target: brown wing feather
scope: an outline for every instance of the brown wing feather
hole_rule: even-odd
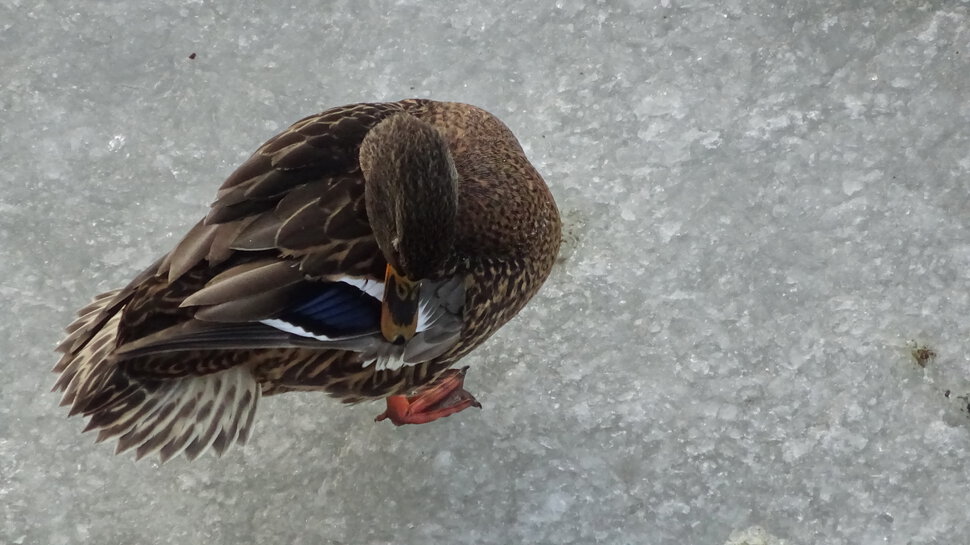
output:
[[[386,265],[370,229],[364,204],[364,185],[358,162],[359,145],[369,129],[388,116],[419,104],[415,103],[360,104],[333,109],[301,120],[265,143],[224,181],[207,217],[194,226],[167,256],[124,293],[124,300],[108,307],[122,313],[118,334],[119,346],[151,336],[157,343],[178,346],[178,339],[158,338],[184,330],[176,326],[198,320],[231,323],[262,319],[280,308],[300,283],[348,275],[381,279]],[[130,371],[150,374],[155,361],[165,376],[173,376],[172,362],[160,354],[127,364]],[[85,342],[88,331],[80,331],[68,338],[72,345]],[[213,363],[201,358],[198,365],[210,370]],[[203,371],[179,366],[187,375]]]

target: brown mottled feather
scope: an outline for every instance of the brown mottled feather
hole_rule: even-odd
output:
[[[525,305],[549,274],[560,244],[559,214],[548,189],[507,127],[487,112],[469,105],[413,99],[400,102],[343,106],[301,120],[265,143],[224,181],[205,219],[194,226],[172,251],[122,289],[103,294],[81,312],[59,349],[64,355],[53,370],[61,375],[54,388],[62,391],[72,413],[90,416],[89,429],[99,429],[99,441],[117,436],[119,451],[134,448],[138,457],[157,452],[163,460],[184,452],[191,460],[210,447],[220,453],[233,443],[246,441],[259,397],[290,391],[322,390],[349,402],[405,393],[430,381],[486,339]],[[300,285],[346,276],[382,280],[387,260],[379,248],[367,216],[359,154],[362,139],[383,119],[405,113],[433,126],[444,138],[458,174],[457,225],[447,270],[435,271],[435,275],[464,278],[465,305],[460,339],[449,351],[429,361],[388,371],[362,366],[359,352],[281,344],[277,348],[206,349],[186,341],[179,351],[123,350],[151,339],[162,347],[167,337],[230,338],[235,323],[261,319],[278,311]]]

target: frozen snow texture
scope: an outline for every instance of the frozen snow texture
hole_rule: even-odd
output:
[[[0,543],[384,543],[716,544],[757,525],[790,544],[958,544],[969,536],[970,430],[969,418],[970,214],[970,13],[967,2],[724,1],[400,2],[35,2],[0,0],[0,278],[0,301],[7,317],[0,339],[5,358],[0,390]],[[95,293],[122,285],[200,217],[222,179],[258,145],[290,122],[331,105],[411,96],[458,100],[486,107],[508,123],[550,184],[568,222],[565,258],[533,304],[465,362],[472,366],[467,385],[486,406],[428,426],[400,428],[372,423],[378,405],[346,407],[321,395],[288,395],[265,400],[250,446],[219,459],[139,465],[91,442],[48,394],[59,331]],[[938,355],[924,370],[910,357],[909,339],[930,345]]]
[[[787,541],[779,539],[769,534],[761,527],[755,526],[741,531],[733,532],[728,540],[724,545],[788,545]]]

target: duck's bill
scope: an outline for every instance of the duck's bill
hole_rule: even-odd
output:
[[[413,281],[398,273],[392,265],[388,264],[386,270],[384,292],[381,314],[381,332],[385,339],[396,344],[402,344],[413,338],[416,332],[418,319],[420,288],[420,282]]]

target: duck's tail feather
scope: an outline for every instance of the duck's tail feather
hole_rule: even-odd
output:
[[[260,388],[249,370],[238,366],[214,374],[173,380],[159,381],[149,387],[142,387],[116,402],[93,411],[86,430],[99,429],[97,442],[117,437],[117,453],[135,448],[136,459],[158,452],[162,462],[182,453],[191,461],[211,447],[220,456],[234,443],[244,444],[248,438],[260,395]]]
[[[71,406],[70,413],[91,417],[85,431],[99,429],[97,442],[117,437],[117,453],[134,448],[137,459],[157,452],[163,462],[183,452],[191,461],[211,447],[220,456],[234,443],[243,444],[248,438],[262,390],[248,367],[235,367],[207,375],[165,380],[146,380],[130,377],[114,356],[123,302],[118,301],[119,292],[110,292],[97,298],[69,328],[70,336],[58,349],[65,353],[53,370],[61,375],[53,388],[64,392],[61,404]]]

